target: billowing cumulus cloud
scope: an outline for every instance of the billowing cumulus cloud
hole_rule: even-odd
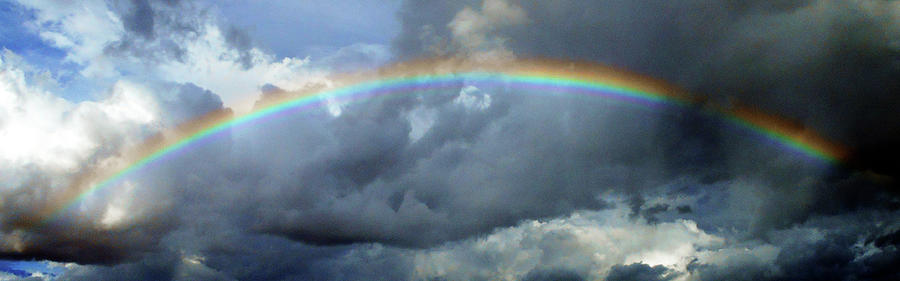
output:
[[[107,232],[107,226],[121,219],[121,212],[128,211],[128,202],[140,202],[132,198],[143,193],[127,187],[110,192],[109,202],[98,202],[97,206],[107,204],[108,208],[88,212],[97,219],[85,223],[91,225],[47,225],[38,229],[15,226],[26,222],[53,198],[51,194],[62,192],[81,174],[116,161],[123,151],[140,144],[153,133],[208,111],[221,109],[221,101],[215,96],[191,84],[161,86],[165,91],[159,91],[133,82],[122,80],[113,85],[108,98],[103,100],[73,103],[55,96],[39,87],[33,87],[27,82],[34,74],[23,70],[14,54],[7,51],[2,58],[2,98],[7,101],[1,112],[4,121],[0,131],[5,141],[2,162],[4,168],[2,196],[3,222],[3,254],[18,257],[50,258],[63,260],[80,259],[91,262],[115,262],[130,255],[130,248],[152,247],[161,230],[168,228],[168,222],[158,221],[134,229],[113,233]],[[93,255],[82,254],[83,249],[92,249]],[[162,112],[175,114],[163,116]]]
[[[623,207],[614,211],[594,212],[579,212],[567,217],[545,221],[527,221],[514,227],[495,232],[486,237],[449,245],[433,250],[428,250],[416,256],[416,272],[424,277],[437,276],[451,280],[489,279],[494,280],[516,280],[520,279],[543,280],[552,276],[576,276],[584,280],[594,280],[604,278],[611,280],[632,280],[627,275],[642,280],[651,275],[677,276],[675,269],[685,270],[691,258],[706,248],[722,246],[723,239],[700,230],[693,221],[682,220],[653,225],[628,220]],[[655,265],[652,269],[647,264]]]
[[[183,83],[192,83],[212,91],[221,96],[226,105],[240,111],[249,110],[260,86],[268,83],[291,89],[300,88],[310,81],[320,81],[324,78],[316,71],[307,67],[308,59],[289,57],[277,59],[255,47],[246,30],[230,25],[219,25],[215,7],[192,1],[142,1],[91,1],[75,3],[50,1],[20,3],[35,11],[35,18],[30,23],[42,37],[54,47],[67,51],[65,60],[85,66],[78,72],[85,77],[102,81],[123,77],[136,76],[143,80],[162,80]]]
[[[120,280],[364,280],[894,280],[898,251],[897,142],[900,117],[897,113],[900,70],[900,4],[896,1],[543,1],[475,0],[471,1],[404,1],[397,14],[402,28],[391,47],[363,42],[345,46],[324,57],[277,57],[259,45],[252,29],[225,22],[214,4],[187,1],[27,2],[27,28],[51,47],[63,51],[68,71],[46,72],[6,49],[0,59],[0,258],[12,260],[42,260],[53,276],[0,263],[1,279]],[[329,100],[317,107],[232,128],[170,155],[76,202],[53,220],[35,223],[55,196],[96,171],[126,165],[137,148],[173,137],[174,128],[207,114],[234,115],[285,97],[335,87],[329,75],[380,66],[394,61],[432,55],[471,61],[509,61],[519,57],[550,57],[603,63],[666,79],[724,105],[744,105],[783,116],[850,147],[853,158],[839,166],[821,162],[694,107],[645,108],[608,100],[502,87],[483,87],[463,82],[441,90],[349,103]],[[64,99],[58,91],[86,79],[95,89],[80,100]]]

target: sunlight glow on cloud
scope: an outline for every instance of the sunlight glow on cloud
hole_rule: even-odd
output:
[[[416,278],[426,279],[440,277],[455,280],[478,279],[507,280],[520,280],[528,272],[545,268],[566,268],[584,274],[589,280],[602,279],[613,265],[638,263],[671,267],[684,272],[692,257],[703,252],[702,248],[713,248],[723,246],[724,239],[697,229],[695,222],[684,220],[651,225],[641,221],[631,221],[627,219],[627,210],[617,209],[598,212],[577,212],[567,217],[543,221],[529,220],[509,228],[500,229],[485,237],[448,245],[416,254]],[[482,259],[489,263],[483,264]]]
[[[313,70],[308,67],[309,58],[295,58],[287,57],[277,61],[274,56],[266,54],[255,48],[249,51],[250,59],[253,63],[250,68],[246,69],[234,60],[239,54],[234,50],[229,49],[219,29],[214,26],[209,25],[204,28],[207,32],[197,40],[186,45],[185,62],[170,61],[159,66],[158,75],[167,80],[185,83],[190,82],[211,90],[221,96],[226,106],[233,107],[240,112],[247,112],[257,98],[260,87],[264,84],[270,84],[288,90],[297,90],[309,84],[326,83],[325,72]]]
[[[0,128],[0,135],[9,145],[0,146],[0,160],[15,168],[31,164],[61,172],[70,172],[100,147],[113,138],[117,138],[132,144],[142,140],[142,128],[153,127],[158,115],[154,101],[142,87],[125,81],[118,82],[111,90],[109,98],[98,102],[85,102],[74,104],[41,89],[27,85],[25,74],[18,66],[10,64],[7,60],[0,60],[0,99],[5,100],[0,107],[0,114],[3,114],[3,124]]]

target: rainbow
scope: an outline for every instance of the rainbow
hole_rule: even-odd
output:
[[[830,163],[839,163],[848,157],[846,149],[793,122],[741,105],[717,105],[700,96],[692,95],[663,81],[591,63],[544,60],[522,60],[488,63],[480,63],[455,59],[433,59],[396,64],[373,72],[336,78],[340,85],[324,91],[308,93],[296,93],[290,97],[268,103],[247,114],[235,116],[229,112],[217,112],[196,120],[166,136],[158,137],[141,148],[122,167],[106,168],[109,172],[95,171],[78,180],[45,207],[38,220],[43,224],[56,219],[92,193],[112,186],[132,174],[175,153],[235,127],[248,125],[257,121],[322,105],[328,100],[355,101],[413,93],[426,94],[423,90],[446,89],[458,89],[463,85],[482,87],[505,87],[513,89],[527,89],[548,92],[600,97],[651,107],[664,106],[697,106],[737,125],[748,129],[801,154]]]

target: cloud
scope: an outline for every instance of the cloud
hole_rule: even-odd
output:
[[[154,27],[154,12],[148,1],[135,0],[137,1],[131,1],[132,7],[129,12],[121,17],[123,25],[129,32],[133,32],[145,38],[152,38],[155,36]]]
[[[553,269],[551,270],[533,270],[528,273],[522,280],[533,281],[543,281],[558,280],[575,281],[584,280],[584,278],[574,272],[569,271],[564,269]]]
[[[670,80],[697,92],[726,100],[738,101],[782,114],[826,135],[856,148],[858,166],[893,175],[897,169],[886,159],[897,158],[889,143],[896,143],[897,125],[878,122],[881,118],[895,120],[887,97],[899,87],[892,77],[897,76],[898,34],[896,27],[898,6],[896,2],[872,1],[829,1],[777,2],[693,1],[688,3],[591,1],[525,2],[516,5],[527,15],[528,21],[503,28],[499,23],[490,36],[504,39],[504,47],[519,57],[546,56],[602,62]],[[444,24],[453,22],[455,13],[476,14],[469,7],[488,2],[471,1],[457,4],[406,3],[400,12],[404,30],[395,41],[400,57],[414,57],[429,53],[433,42],[452,40],[464,29]],[[863,132],[880,132],[874,136]]]
[[[873,243],[878,238],[861,238],[850,233],[866,233],[861,228],[877,227],[882,215],[875,215],[872,222],[847,228],[844,221],[856,217],[849,215],[819,220],[788,230],[777,231],[776,237],[769,241],[732,241],[700,230],[692,221],[684,220],[654,224],[628,219],[628,208],[623,206],[616,209],[598,212],[578,212],[568,217],[544,221],[525,221],[514,227],[499,229],[486,236],[448,244],[432,249],[418,250],[416,254],[416,279],[464,280],[469,279],[536,280],[795,280],[840,278],[847,276],[869,280],[889,280],[897,276],[889,269],[889,261],[896,259],[896,249],[890,245]],[[874,237],[889,237],[893,232],[887,231]]]
[[[252,58],[250,51],[252,46],[250,37],[247,32],[231,25],[227,30],[225,34],[225,41],[240,53],[238,61],[243,67],[245,69],[252,67],[253,63]]]
[[[313,62],[317,66],[330,69],[332,72],[345,73],[355,71],[364,71],[373,69],[384,66],[391,61],[392,55],[388,47],[383,45],[359,43],[337,49],[334,53]]]
[[[15,145],[0,147],[0,162],[12,172],[0,175],[0,258],[70,261],[61,280],[170,279],[314,279],[318,280],[393,279],[749,280],[823,278],[891,279],[890,265],[897,257],[897,199],[891,163],[896,126],[891,95],[897,89],[896,1],[717,1],[663,2],[565,1],[543,2],[487,0],[462,2],[407,1],[399,12],[403,28],[391,51],[379,44],[352,44],[322,58],[277,57],[257,47],[251,30],[220,22],[215,9],[186,1],[146,2],[26,3],[37,15],[32,23],[44,40],[63,50],[83,75],[109,86],[94,100],[78,102],[58,98],[51,87],[34,81],[52,81],[6,52],[0,65],[0,136]],[[694,108],[646,109],[600,99],[584,99],[503,87],[478,87],[462,82],[450,89],[349,103],[337,102],[227,130],[87,197],[58,219],[40,228],[27,227],[44,200],[93,167],[118,164],[148,136],[166,137],[166,129],[211,112],[246,109],[280,97],[334,86],[327,72],[373,67],[391,60],[433,54],[475,60],[529,56],[553,56],[607,63],[674,81],[724,104],[747,104],[784,115],[855,148],[858,157],[844,167],[825,166]]]
[[[459,11],[447,25],[451,32],[456,51],[475,57],[491,57],[508,58],[512,56],[511,52],[505,49],[502,37],[498,38],[489,35],[496,29],[512,25],[518,25],[528,21],[525,11],[517,5],[508,3],[504,0],[485,0],[482,4],[480,11],[474,10],[468,6]]]
[[[654,280],[663,281],[672,280],[679,276],[677,273],[672,273],[669,269],[664,266],[659,265],[651,267],[651,266],[641,263],[634,263],[629,265],[617,265],[612,267],[608,275],[606,280],[613,281],[644,280]]]
[[[32,74],[16,63],[11,52],[6,51],[0,62],[0,98],[6,101],[0,111],[3,122],[0,126],[0,134],[8,143],[0,155],[0,162],[8,173],[3,174],[0,206],[6,215],[2,220],[2,255],[6,257],[47,259],[93,263],[112,263],[135,257],[138,252],[154,249],[156,241],[172,227],[170,214],[152,211],[166,206],[166,202],[144,202],[132,198],[147,195],[139,188],[124,188],[89,197],[81,214],[91,218],[80,218],[73,224],[49,224],[32,229],[34,216],[54,198],[46,194],[58,194],[67,188],[79,176],[96,168],[120,161],[125,151],[145,141],[147,137],[166,128],[213,110],[221,109],[221,101],[214,95],[193,85],[168,85],[163,87],[177,91],[155,91],[154,87],[128,81],[119,81],[110,90],[109,97],[103,100],[72,103],[28,83]],[[113,226],[125,223],[134,227],[121,229]],[[163,111],[172,114],[163,116]]]
[[[662,280],[669,280],[679,275],[666,268],[671,266],[683,272],[691,257],[703,249],[722,245],[723,239],[699,230],[693,222],[683,220],[652,225],[627,219],[626,210],[620,209],[598,212],[577,212],[567,217],[543,221],[535,220],[524,221],[514,227],[500,229],[486,236],[423,251],[416,254],[416,271],[419,279],[430,279],[436,277],[452,280],[481,279],[512,280],[522,278],[530,280],[554,280],[554,276],[579,280],[593,280],[605,278],[612,280],[631,280],[625,278],[632,277],[636,280],[653,280],[642,277],[653,276]]]
[[[225,105],[241,112],[249,110],[262,85],[271,84],[291,90],[302,88],[306,83],[324,80],[324,73],[308,68],[308,59],[291,57],[279,58],[264,52],[255,46],[246,31],[232,25],[219,25],[216,10],[194,2],[115,1],[110,3],[95,1],[61,5],[51,2],[30,2],[21,4],[34,10],[37,16],[32,24],[39,27],[41,36],[55,47],[67,51],[66,59],[81,66],[79,71],[82,76],[102,81],[123,79],[158,80],[180,83],[190,83],[213,91],[221,97]]]
[[[3,120],[0,124],[0,132],[10,145],[5,145],[0,155],[8,167],[21,167],[33,165],[37,168],[61,172],[70,172],[77,168],[78,164],[85,161],[102,146],[119,146],[131,144],[141,141],[141,134],[136,133],[143,127],[153,127],[158,115],[158,108],[154,101],[144,89],[137,85],[126,82],[119,83],[111,89],[109,98],[100,102],[88,102],[74,104],[38,88],[33,87],[26,82],[27,73],[11,59],[15,55],[6,49],[0,61],[0,66],[3,70],[0,74],[2,89],[0,93],[3,103],[2,112]],[[48,138],[49,134],[57,136]]]
[[[63,1],[37,1],[26,3],[19,3],[28,8],[33,9],[35,13],[35,18],[33,23],[42,39],[48,42],[55,47],[66,51],[66,60],[81,64],[88,64],[87,68],[82,71],[88,76],[100,75],[108,71],[109,65],[101,56],[107,43],[115,40],[122,35],[125,31],[119,20],[107,12],[105,1],[90,1],[75,3]]]
[[[246,134],[256,138],[237,141],[236,147],[246,147],[249,159],[267,159],[263,161],[241,160],[254,166],[241,168],[261,173],[259,181],[280,191],[261,198],[256,226],[268,233],[280,233],[302,241],[330,244],[371,241],[421,247],[469,236],[495,227],[512,225],[521,219],[563,215],[575,209],[600,209],[608,206],[600,194],[630,190],[649,190],[670,179],[655,170],[662,162],[642,157],[651,151],[656,138],[647,131],[627,128],[645,128],[657,118],[621,108],[602,100],[576,102],[565,98],[556,100],[527,95],[513,95],[502,88],[484,90],[460,85],[460,90],[423,97],[413,96],[346,106],[339,116],[329,117],[320,113],[288,118],[265,127],[254,128]],[[416,138],[410,138],[414,126],[409,115],[430,111],[429,121]],[[590,142],[570,143],[570,139],[591,138]],[[278,146],[281,150],[275,151],[253,148]],[[315,116],[326,121],[310,121],[308,116]],[[622,141],[627,136],[635,141]],[[627,162],[633,167],[620,167]],[[354,210],[367,209],[363,214]]]
[[[889,280],[897,277],[889,268],[887,260],[896,260],[897,256],[896,248],[892,246],[873,244],[871,238],[860,238],[858,233],[882,232],[874,229],[859,231],[874,226],[878,223],[863,223],[848,227],[844,220],[853,220],[852,216],[825,219],[796,229],[781,231],[777,234],[778,238],[772,240],[769,245],[765,244],[742,250],[738,247],[720,250],[704,258],[705,262],[694,261],[688,268],[692,276],[696,276],[698,280],[791,280],[857,278],[867,280]],[[886,229],[892,229],[897,226],[891,226]],[[876,234],[872,236],[880,236],[885,234]]]
[[[694,1],[689,3],[584,1],[526,2],[511,4],[524,12],[528,20],[515,25],[495,24],[489,35],[503,39],[503,47],[518,56],[550,56],[601,62],[668,79],[695,91],[729,103],[746,104],[783,115],[852,147],[856,154],[848,165],[851,169],[870,170],[877,174],[895,174],[891,144],[896,142],[898,122],[876,122],[897,119],[886,104],[897,83],[889,78],[899,74],[896,24],[898,4],[894,2],[870,1],[847,2],[835,1],[772,2]],[[886,181],[872,187],[863,173],[836,172],[829,176],[808,170],[791,173],[775,172],[793,169],[794,163],[770,161],[777,156],[756,150],[748,150],[757,140],[732,138],[735,132],[726,124],[701,115],[676,111],[659,119],[667,125],[653,129],[661,140],[656,146],[665,149],[663,170],[675,174],[690,174],[711,181],[720,181],[755,170],[766,179],[753,185],[783,192],[763,200],[773,205],[762,210],[788,209],[788,215],[766,213],[759,226],[767,230],[770,226],[784,227],[805,219],[812,214],[833,213],[869,200],[881,201],[875,206],[891,205],[893,195],[882,195]],[[461,14],[479,15],[472,7],[489,4],[487,0],[453,4],[407,2],[402,8],[403,31],[394,42],[399,57],[413,57],[432,52],[432,42],[453,41],[463,29],[451,24]],[[829,195],[847,185],[861,186],[867,190],[862,197]],[[803,192],[793,192],[799,184]]]

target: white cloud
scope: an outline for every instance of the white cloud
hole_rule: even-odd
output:
[[[279,59],[256,48],[237,50],[228,44],[215,13],[211,13],[193,6],[177,7],[186,14],[179,16],[179,20],[199,23],[195,30],[186,31],[162,26],[158,19],[153,27],[157,33],[182,32],[186,34],[158,34],[162,38],[169,38],[178,44],[179,58],[150,59],[127,53],[110,54],[107,49],[125,40],[127,31],[123,28],[121,17],[102,1],[71,2],[38,1],[21,3],[36,11],[36,19],[29,24],[50,44],[67,52],[66,59],[82,66],[80,73],[88,78],[117,80],[131,77],[142,80],[160,80],[194,84],[210,90],[221,96],[225,106],[234,108],[240,112],[249,110],[259,95],[259,89],[262,85],[271,84],[290,91],[301,88],[312,81],[324,81],[325,71],[314,71],[309,65],[309,58],[288,57]],[[172,48],[171,42],[162,42],[139,41],[140,48]],[[241,62],[242,56],[248,56],[252,66],[248,68]],[[142,50],[137,55],[146,55],[154,50]]]
[[[410,130],[408,135],[411,142],[419,141],[430,129],[433,125],[437,114],[436,110],[420,106],[409,111],[406,115],[406,117],[410,125]]]
[[[454,18],[448,25],[456,40],[467,48],[477,48],[487,43],[486,33],[499,26],[520,24],[525,22],[527,18],[523,9],[516,5],[511,5],[503,0],[484,0],[480,12],[473,9],[468,6],[456,14]]]
[[[38,30],[39,36],[55,47],[67,50],[66,60],[88,66],[82,72],[89,77],[101,77],[113,75],[112,70],[103,58],[103,50],[108,43],[120,38],[124,31],[118,17],[109,10],[105,2],[100,0],[82,1],[67,1],[40,0],[36,1],[22,1],[21,4],[34,10],[36,17],[35,22],[30,24]]]
[[[160,64],[155,73],[164,80],[186,83],[190,82],[210,90],[221,96],[226,106],[236,108],[239,112],[249,110],[258,96],[260,87],[267,83],[289,91],[300,89],[310,83],[320,82],[326,83],[325,72],[319,72],[308,68],[309,58],[294,58],[288,57],[280,60],[255,48],[250,50],[249,53],[254,63],[249,69],[243,69],[242,65],[234,60],[240,54],[235,50],[229,48],[222,33],[216,26],[206,25],[206,33],[195,41],[186,43],[186,58],[184,62],[172,60]]]
[[[486,110],[491,104],[491,96],[485,93],[479,95],[480,91],[477,87],[469,85],[463,88],[460,92],[458,96],[454,100],[455,103],[463,105],[466,109],[473,110]]]
[[[100,219],[100,224],[109,230],[124,225],[134,212],[135,206],[130,206],[136,194],[134,193],[135,185],[131,182],[124,182],[121,187],[111,191],[114,193],[106,203],[105,211]]]
[[[415,273],[420,277],[444,276],[451,280],[468,280],[481,278],[495,280],[518,280],[530,271],[536,269],[559,268],[570,269],[586,275],[591,279],[599,279],[606,275],[611,267],[618,264],[644,263],[650,265],[662,265],[684,271],[687,265],[702,248],[718,247],[724,245],[724,239],[700,230],[693,221],[685,220],[655,224],[629,220],[627,210],[620,208],[615,210],[577,212],[567,217],[545,221],[528,220],[514,227],[501,229],[485,237],[446,245],[439,248],[418,253],[415,258]]]
[[[492,36],[491,32],[498,28],[522,24],[527,21],[527,16],[524,10],[520,6],[508,3],[504,0],[484,0],[479,12],[467,6],[457,13],[451,22],[447,25],[453,36],[453,41],[460,51],[476,60],[510,59],[514,57],[513,53],[504,47],[505,38]]]
[[[144,129],[153,128],[158,116],[156,102],[142,86],[121,80],[110,91],[110,95],[106,100],[72,103],[40,88],[29,85],[26,80],[26,71],[4,59],[12,54],[8,51],[0,59],[0,129],[0,138],[4,143],[0,148],[0,162],[6,167],[18,168],[33,167],[47,171],[67,173],[73,172],[102,146],[109,150],[120,145],[139,142],[145,135]]]

